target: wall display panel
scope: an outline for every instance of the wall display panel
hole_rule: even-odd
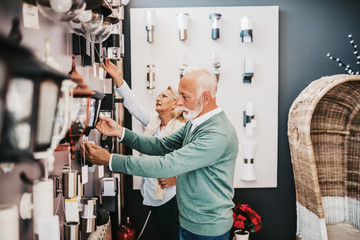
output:
[[[258,6],[254,7],[203,7],[181,8],[136,8],[130,9],[131,53],[131,77],[132,89],[143,105],[149,109],[155,109],[156,96],[168,86],[177,87],[180,79],[181,66],[185,64],[189,66],[200,66],[219,73],[219,80],[217,101],[235,127],[239,140],[239,152],[236,165],[234,183],[234,188],[270,188],[277,187],[278,114],[278,97],[279,11],[278,6]],[[183,31],[179,31],[177,13],[188,13],[186,36],[184,41]],[[148,10],[153,10],[151,33],[152,41],[148,42],[149,27],[145,27],[145,17]],[[135,132],[143,132],[143,126],[133,117],[132,125]],[[222,14],[216,25],[209,16],[214,13]],[[139,179],[134,178],[134,189],[138,188]],[[156,80],[150,84],[148,80],[148,74],[150,79]],[[250,32],[252,39],[246,37]],[[149,91],[149,86],[156,89]]]

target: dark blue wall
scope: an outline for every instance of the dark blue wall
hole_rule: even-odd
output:
[[[353,53],[353,48],[349,43],[347,35],[352,32],[355,42],[360,43],[360,16],[358,12],[360,8],[360,2],[356,0],[349,0],[345,1],[335,0],[242,0],[132,0],[126,8],[126,16],[124,29],[125,35],[125,78],[131,85],[130,66],[130,8],[167,7],[231,6],[255,6],[278,5],[280,10],[279,43],[279,82],[278,171],[278,187],[273,189],[237,189],[234,198],[234,203],[247,203],[261,215],[264,226],[260,232],[251,236],[251,240],[288,240],[295,239],[296,222],[295,190],[287,133],[288,111],[293,101],[304,88],[311,82],[323,76],[344,73],[343,69],[339,68],[336,63],[326,58],[327,51],[331,53],[353,67],[353,69],[360,70],[360,68],[355,66],[356,61]],[[147,210],[142,204],[142,198],[139,191],[132,191],[131,177],[127,176],[127,184],[126,212],[139,234],[147,214]],[[142,238],[151,240],[156,239],[156,229],[151,220]],[[126,127],[131,127],[130,119],[128,115],[125,121]]]

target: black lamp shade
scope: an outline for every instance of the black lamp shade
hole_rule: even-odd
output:
[[[94,91],[95,93],[90,100],[89,113],[89,115],[87,127],[85,133],[85,135],[88,135],[91,129],[95,128],[96,123],[97,123],[100,111],[101,101],[104,99],[105,95],[105,94],[95,91]]]
[[[60,87],[62,80],[70,77],[57,72],[43,63],[37,60],[32,54],[27,51],[22,51],[12,56],[10,78],[9,86],[6,95],[6,101],[4,121],[4,129],[2,135],[2,151],[4,155],[16,155],[21,152],[34,152],[43,151],[50,147],[56,110],[59,97]]]

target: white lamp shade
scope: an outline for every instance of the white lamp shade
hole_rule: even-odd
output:
[[[145,26],[155,26],[155,11],[153,10],[149,10],[145,11]]]
[[[38,219],[40,218],[44,218],[52,216],[53,214],[54,209],[53,204],[53,182],[52,178],[47,180],[40,180],[34,183],[33,188],[33,201],[34,209],[33,207],[34,227],[34,231],[35,233],[39,233]]]
[[[17,206],[13,204],[2,204],[4,205],[0,205],[0,239],[19,240],[19,211]]]
[[[252,116],[256,115],[254,113],[254,104],[251,102],[246,102],[245,111],[246,111],[246,115],[248,116]]]
[[[254,166],[254,164],[249,163],[245,163],[243,166],[241,178],[241,180],[246,181],[254,181],[256,180],[256,176]]]
[[[241,30],[248,30],[252,29],[252,21],[251,17],[245,16],[244,15],[241,19]]]
[[[242,143],[242,148],[243,158],[246,159],[253,159],[255,158],[255,154],[257,143],[253,142],[246,142]]]
[[[186,29],[188,28],[189,14],[187,13],[178,13],[177,16],[178,28],[181,29]]]

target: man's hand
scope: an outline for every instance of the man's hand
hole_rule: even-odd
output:
[[[163,189],[168,187],[171,186],[176,186],[176,175],[175,177],[167,178],[162,178],[158,179],[159,184]]]
[[[102,65],[104,68],[114,80],[116,87],[120,87],[123,84],[124,80],[122,77],[122,72],[120,66],[117,66],[112,63],[110,59],[106,58],[104,63]]]
[[[104,135],[109,136],[113,136],[121,138],[122,137],[123,129],[117,122],[110,118],[99,117],[99,121],[96,125],[97,130]]]
[[[110,164],[109,163],[111,154],[105,149],[97,145],[87,142],[82,142],[84,143],[80,143],[80,151],[83,156],[84,156],[86,160],[93,164],[106,165]]]

